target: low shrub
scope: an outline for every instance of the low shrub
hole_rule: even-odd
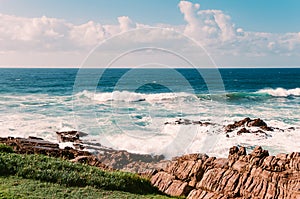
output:
[[[13,148],[4,144],[0,144],[0,152],[11,153],[15,152],[14,151]]]

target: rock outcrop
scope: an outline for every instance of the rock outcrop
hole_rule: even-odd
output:
[[[300,153],[296,152],[289,154],[279,154],[276,156],[269,156],[268,151],[264,150],[260,147],[256,147],[250,154],[246,154],[246,148],[231,147],[228,158],[221,158],[209,157],[203,154],[193,154],[187,155],[177,158],[170,162],[164,170],[157,173],[151,178],[151,183],[165,193],[174,196],[186,196],[191,199],[232,198],[255,198],[259,199],[266,198],[289,198],[293,199],[300,198]]]
[[[225,133],[227,133],[232,132],[236,130],[236,134],[239,135],[241,135],[247,133],[251,133],[257,135],[266,135],[264,136],[269,137],[271,136],[268,132],[276,130],[274,129],[284,132],[285,130],[277,128],[268,126],[266,122],[259,118],[255,119],[251,119],[247,117],[239,121],[235,121],[233,124],[229,124],[224,127]],[[290,130],[294,127],[289,127],[291,128],[286,129],[286,130]],[[227,134],[226,135],[227,137],[231,137]]]
[[[259,118],[255,119],[251,119],[248,117],[242,120],[238,121],[236,121],[232,124],[227,124],[229,125],[225,126],[225,132],[231,132],[237,128],[241,127],[244,131],[247,130],[246,134],[247,133],[250,133],[250,131],[244,127],[258,127],[262,130],[269,131],[273,131],[274,129],[273,127],[269,127],[264,121]]]
[[[15,152],[21,154],[41,154],[53,157],[66,159],[74,162],[78,162],[87,164],[98,167],[102,169],[109,170],[111,170],[111,168],[97,160],[97,159],[94,155],[87,151],[79,150],[74,149],[70,147],[66,147],[63,149],[59,148],[58,144],[43,140],[42,138],[32,137],[24,138],[20,138],[9,137],[5,138],[0,138],[0,143],[2,143],[12,147]]]
[[[190,154],[176,157],[171,160],[164,160],[164,156],[153,156],[145,154],[136,154],[121,150],[116,150],[105,147],[100,144],[93,146],[97,151],[96,155],[84,150],[67,147],[63,149],[59,148],[59,144],[49,142],[38,137],[20,138],[6,137],[8,138],[0,138],[0,142],[10,146],[18,153],[25,154],[42,154],[50,156],[63,158],[74,162],[86,164],[106,170],[122,170],[137,173],[150,179],[152,184],[157,187],[161,191],[172,196],[185,196],[190,199],[231,198],[246,199],[259,198],[281,198],[300,199],[300,152],[296,152],[289,154],[279,154],[275,156],[270,156],[267,150],[264,150],[258,146],[248,155],[244,147],[234,147],[230,148],[228,158],[220,158],[210,157],[205,154]],[[246,119],[233,123],[230,129],[240,128],[240,133],[253,133],[246,127],[253,126],[260,128],[269,128],[266,123],[259,119],[253,120],[249,118],[244,118]],[[67,133],[69,138],[68,142],[82,145],[80,138],[81,135],[77,132]],[[61,138],[61,142],[66,141],[66,139]],[[264,131],[259,129],[257,131]]]
[[[105,170],[121,170],[136,173],[150,178],[153,175],[164,168],[169,161],[165,161],[163,155],[157,156],[153,156],[146,154],[138,154],[132,153],[122,150],[116,150],[99,145],[97,148],[97,153],[93,154],[80,148],[65,147],[64,149],[59,148],[59,144],[53,143],[36,137],[20,138],[8,137],[6,138],[0,138],[0,142],[12,147],[16,153],[25,154],[41,154],[53,157],[57,157],[69,160],[73,162],[76,162],[98,167]],[[75,132],[70,134],[73,135],[79,138]],[[69,142],[73,142],[72,138]],[[70,138],[73,136],[69,136]]]

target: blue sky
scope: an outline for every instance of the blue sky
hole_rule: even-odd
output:
[[[48,17],[62,18],[77,23],[81,23],[92,20],[102,23],[117,23],[116,17],[125,15],[132,19],[140,23],[155,24],[159,23],[178,24],[185,24],[178,7],[179,0],[153,0],[149,1],[143,0],[127,0],[125,1],[115,0],[28,0],[24,1],[20,0],[2,0],[3,2],[0,8],[0,13],[10,14],[27,17],[39,17],[44,15]],[[201,9],[215,9],[222,10],[232,18],[233,22],[248,31],[277,32],[300,32],[300,0],[194,0],[190,2],[201,4]]]
[[[170,28],[195,40],[203,45],[216,61],[226,66],[300,66],[300,0],[190,0],[183,3],[179,0],[128,0],[124,1],[118,0],[7,0],[0,0],[0,66],[73,66],[82,61],[90,51],[100,42],[122,32],[151,26],[163,28]],[[154,38],[154,44],[158,38]]]

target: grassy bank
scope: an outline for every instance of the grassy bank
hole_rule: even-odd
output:
[[[146,199],[168,199],[169,197],[164,196],[155,194],[141,195],[127,192],[119,191],[113,191],[98,189],[90,186],[82,187],[68,187],[54,183],[45,182],[37,181],[39,180],[26,179],[15,176],[0,176],[0,198],[14,199],[23,198],[51,198],[55,199],[59,198],[82,199],[80,198],[91,199]]]
[[[157,198],[165,198],[165,196],[159,195],[158,190],[151,185],[149,181],[135,174],[123,172],[111,172],[103,171],[97,168],[86,165],[71,163],[71,162],[45,156],[41,155],[22,155],[13,153],[11,149],[0,144],[0,174],[1,178],[0,189],[0,198],[14,198],[18,197],[25,198],[31,197],[42,198],[59,198],[63,197],[78,198]]]

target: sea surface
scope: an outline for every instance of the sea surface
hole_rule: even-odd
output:
[[[36,69],[0,68],[0,136],[16,136],[20,137],[37,136],[56,143],[56,131],[75,130],[84,132],[89,135],[82,138],[85,142],[100,144],[117,149],[124,149],[132,152],[156,154],[163,154],[167,157],[189,153],[199,152],[220,157],[226,157],[230,146],[234,145],[245,146],[250,150],[257,145],[261,145],[272,154],[300,151],[300,68],[294,68],[218,69],[50,69]],[[255,118],[261,118],[270,126],[279,128],[272,132],[238,135],[234,132],[226,134],[223,126],[246,117]],[[174,121],[181,119],[214,123],[215,125],[202,126],[193,124],[185,125],[175,125]]]

